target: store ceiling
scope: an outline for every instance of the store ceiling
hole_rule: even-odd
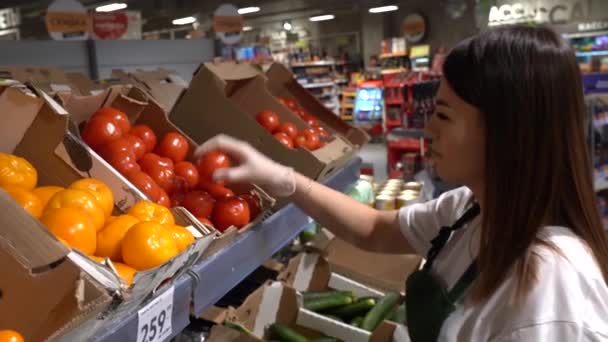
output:
[[[254,14],[247,15],[245,19],[258,21],[273,20],[292,15],[297,17],[298,13],[322,12],[331,10],[338,11],[347,9],[351,11],[366,3],[378,2],[374,0],[345,1],[341,0],[234,0],[228,1],[214,0],[79,0],[86,8],[93,9],[98,6],[114,2],[127,2],[129,10],[138,10],[142,12],[144,32],[172,28],[171,21],[176,18],[187,16],[196,15],[202,20],[208,19],[216,8],[223,3],[229,2],[239,7],[258,6],[263,10]],[[0,0],[0,8],[19,7],[21,14],[21,39],[44,39],[48,36],[45,30],[43,19],[46,9],[53,0],[37,0],[33,1],[15,0]]]

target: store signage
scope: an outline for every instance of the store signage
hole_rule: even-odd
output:
[[[0,9],[0,29],[6,29],[18,26],[20,23],[20,17],[18,8],[7,8],[3,9]]]
[[[578,31],[582,32],[589,31],[595,31],[608,30],[608,20],[604,21],[599,21],[587,22],[579,23],[577,26]]]
[[[75,0],[55,0],[48,8],[45,18],[46,27],[51,37],[56,40],[82,40],[88,38],[91,24],[90,16],[88,15],[84,6]]]
[[[574,21],[579,21],[587,19],[589,12],[588,1],[582,0],[577,1],[559,0],[544,0],[532,1],[525,2],[515,2],[506,4],[491,6],[488,19],[488,26],[496,26],[510,24],[527,23],[531,22],[538,23],[561,24]]]
[[[143,308],[138,311],[138,319],[137,342],[159,342],[164,341],[171,336],[172,330],[173,305],[174,293],[174,287],[172,286],[161,295],[153,300]]]
[[[236,6],[229,4],[224,4],[219,6],[214,13],[213,20],[213,26],[217,37],[224,43],[228,45],[233,45],[239,42],[242,38],[242,32],[244,24],[243,16],[238,13],[238,9]]]
[[[128,26],[128,18],[126,13],[122,12],[97,12],[93,14],[93,31],[97,39],[108,40],[120,39],[127,32]]]
[[[424,17],[417,13],[407,15],[403,21],[402,29],[406,39],[408,42],[415,43],[419,42],[425,37],[427,29],[426,21]]]

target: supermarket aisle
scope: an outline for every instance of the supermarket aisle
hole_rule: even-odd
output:
[[[370,143],[363,147],[359,153],[359,155],[362,159],[364,163],[368,163],[373,165],[374,172],[374,176],[376,180],[381,181],[387,179],[387,151],[385,143]]]

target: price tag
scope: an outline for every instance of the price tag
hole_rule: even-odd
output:
[[[166,291],[143,308],[138,311],[138,325],[137,342],[154,342],[166,340],[172,333],[172,313],[174,293],[174,288],[172,287]]]

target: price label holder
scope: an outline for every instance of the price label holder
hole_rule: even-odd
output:
[[[172,334],[172,315],[174,295],[174,287],[172,286],[161,295],[153,300],[138,312],[138,325],[137,342],[160,342],[165,340]]]

